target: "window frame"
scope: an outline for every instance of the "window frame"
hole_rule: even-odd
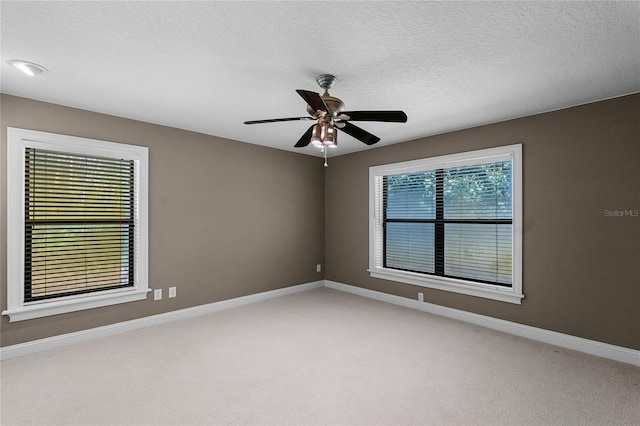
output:
[[[410,284],[430,288],[517,304],[521,304],[524,295],[522,291],[522,143],[505,146],[408,161],[369,167],[369,266],[368,271],[371,277]],[[387,268],[383,267],[384,237],[382,226],[384,214],[382,188],[383,176],[389,175],[411,173],[474,165],[501,161],[512,161],[512,283],[511,287],[467,280],[460,278],[453,278]]]
[[[148,148],[146,147],[24,129],[7,127],[7,309],[1,313],[10,317],[8,321],[12,322],[146,299],[147,293],[151,291],[148,287]],[[130,287],[85,293],[29,302],[25,302],[24,286],[25,236],[25,187],[24,183],[25,169],[25,148],[33,148],[66,153],[134,160],[135,199],[135,252],[134,285]]]

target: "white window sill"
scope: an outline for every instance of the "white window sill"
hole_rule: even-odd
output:
[[[422,274],[383,268],[368,269],[371,277],[415,285],[468,295],[501,301],[516,304],[520,304],[524,295],[515,289],[488,284],[476,283],[459,279],[424,275]]]
[[[1,314],[9,316],[9,322],[14,322],[88,309],[141,300],[146,299],[147,295],[151,290],[147,289],[140,290],[135,289],[126,291],[118,290],[113,292],[56,299],[48,300],[26,304],[21,307],[7,309]]]

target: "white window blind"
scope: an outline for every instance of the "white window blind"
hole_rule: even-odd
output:
[[[25,153],[25,261],[24,298],[25,302],[122,287],[133,286],[134,278],[134,161],[56,152],[31,148],[26,148]]]
[[[410,174],[387,175],[383,179],[383,210],[384,218],[383,225],[384,259],[385,267],[427,273],[435,273],[435,221],[436,217],[435,176],[435,171],[428,171]]]
[[[384,267],[504,285],[511,285],[511,223],[512,219],[511,184],[511,161],[504,161],[495,163],[385,176],[383,181],[384,219]]]

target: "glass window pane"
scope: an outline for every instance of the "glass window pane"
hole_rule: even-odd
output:
[[[512,169],[510,161],[444,169],[443,176],[444,202],[444,219],[512,219]]]
[[[445,275],[463,278],[507,284],[512,284],[512,225],[476,224],[445,224]]]
[[[392,268],[421,272],[434,273],[434,224],[430,223],[387,223],[386,230],[386,250],[385,267]]]
[[[32,240],[30,262],[26,267],[31,276],[31,298],[125,285],[129,284],[130,255],[129,248],[129,235],[132,228],[128,225],[48,225],[34,225],[31,234]]]
[[[385,176],[385,206],[387,218],[396,219],[431,219],[435,218],[435,171],[428,171],[419,173]]]

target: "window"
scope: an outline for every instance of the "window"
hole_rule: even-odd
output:
[[[370,273],[372,277],[380,278],[519,304],[523,298],[521,278],[521,199],[521,144],[504,147],[372,167],[370,169]]]
[[[8,128],[7,170],[8,230],[8,307],[3,313],[15,321],[144,299],[148,291],[147,276],[147,148],[13,128]]]

